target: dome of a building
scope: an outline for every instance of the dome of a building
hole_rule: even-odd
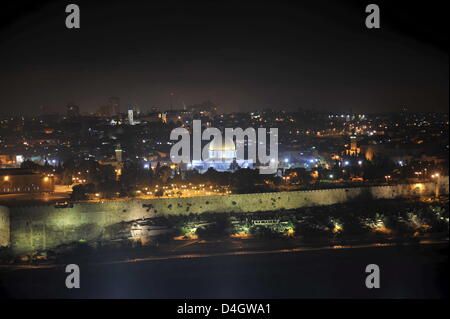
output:
[[[234,143],[231,138],[226,138],[223,140],[214,138],[208,145],[208,160],[211,161],[232,161],[236,156],[236,148]]]
[[[214,138],[208,145],[208,150],[211,151],[235,151],[236,149],[235,145],[232,139],[230,138],[224,138],[224,141],[220,140],[221,139]]]

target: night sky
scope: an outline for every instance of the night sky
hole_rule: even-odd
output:
[[[178,107],[210,100],[218,104],[223,112],[268,108],[294,110],[299,107],[317,110],[367,112],[398,111],[404,106],[413,111],[446,111],[448,107],[449,69],[445,10],[429,1],[415,5],[409,1],[396,1],[396,7],[386,1],[374,1],[381,9],[381,30],[367,29],[365,25],[365,6],[373,2],[298,1],[301,5],[294,2],[232,1],[182,2],[166,1],[72,1],[38,3],[28,2],[2,4],[0,32],[0,113],[18,112],[39,113],[42,106],[48,111],[64,112],[69,101],[79,105],[82,112],[94,112],[111,96],[121,97],[122,111],[131,104],[145,111],[156,105],[166,110],[170,104],[170,92],[174,93],[173,106]],[[81,29],[65,29],[65,6],[70,3],[79,4],[81,11]]]

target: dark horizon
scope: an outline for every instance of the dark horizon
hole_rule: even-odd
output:
[[[171,3],[167,4],[123,1],[77,1],[81,12],[81,30],[65,29],[65,7],[69,1],[48,1],[44,6],[32,3],[8,4],[1,14],[0,37],[1,46],[0,61],[1,113],[39,114],[43,105],[48,112],[64,113],[69,102],[79,105],[81,112],[94,112],[112,96],[120,97],[122,111],[129,106],[136,106],[147,112],[153,106],[169,109],[171,103],[175,109],[211,99],[225,113],[268,108],[293,111],[299,108],[336,112],[394,112],[406,107],[411,111],[448,112],[448,54],[443,16],[444,12],[437,7],[425,8],[401,1],[394,5],[384,1],[378,1],[381,13],[381,30],[365,29],[365,3],[324,1],[313,4],[239,2],[215,3],[197,2],[193,4]]]

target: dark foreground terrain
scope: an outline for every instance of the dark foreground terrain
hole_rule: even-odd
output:
[[[42,265],[37,268],[28,265],[23,268],[8,267],[0,269],[0,297],[5,298],[448,298],[448,244],[416,244],[418,245],[361,248],[308,250],[296,252],[266,252],[202,256],[194,255],[177,256],[173,258],[145,259],[99,263],[80,264],[81,274],[81,289],[66,289],[65,284],[66,275],[64,266]],[[369,290],[365,285],[365,267],[369,264],[377,264],[381,271],[381,288]]]

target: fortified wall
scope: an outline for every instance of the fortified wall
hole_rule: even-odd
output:
[[[137,199],[118,201],[75,203],[72,208],[56,208],[52,205],[41,206],[15,207],[8,208],[0,206],[0,246],[11,246],[14,253],[20,254],[39,249],[48,249],[66,243],[82,240],[91,240],[103,238],[106,229],[118,223],[164,215],[195,214],[207,212],[219,213],[226,212],[233,212],[250,213],[260,211],[267,211],[298,208],[311,206],[330,205],[354,200],[385,199],[418,196],[431,196],[437,193],[442,194],[449,194],[448,178],[441,178],[440,184],[432,183],[405,184],[390,186],[380,186],[303,191],[217,196],[208,196],[185,198],[155,199]]]
[[[9,246],[10,244],[10,213],[8,208],[3,206],[0,206],[0,247],[5,246]]]

